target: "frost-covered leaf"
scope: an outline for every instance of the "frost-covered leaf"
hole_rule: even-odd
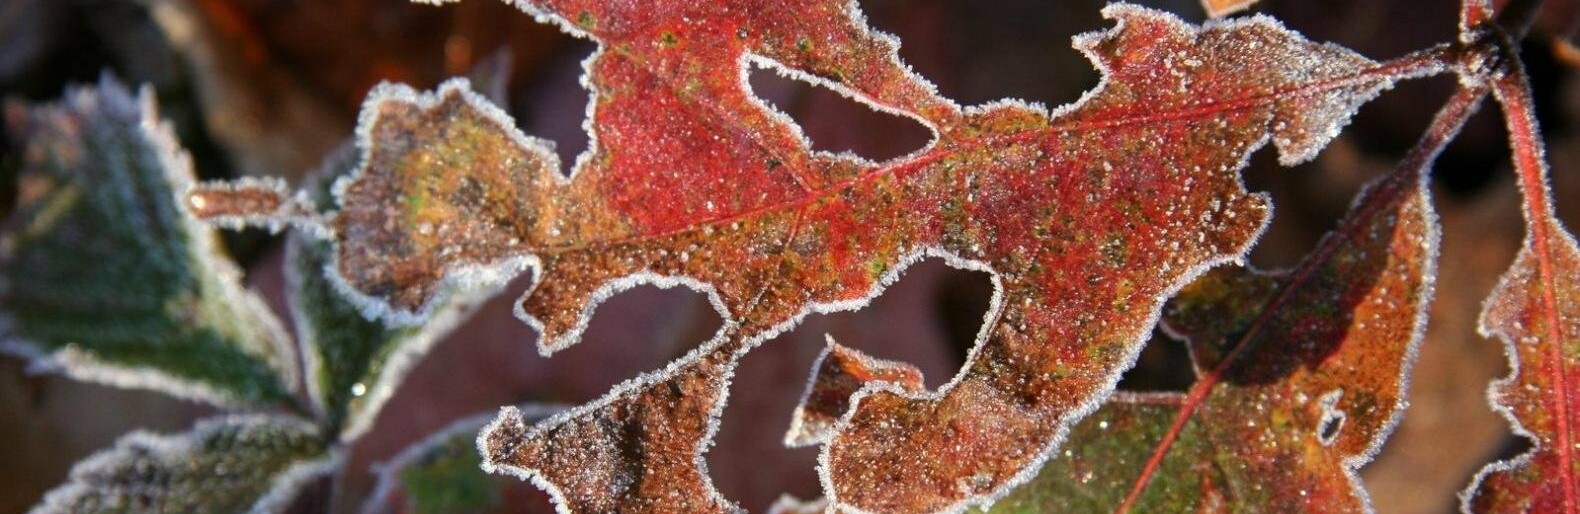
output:
[[[1379,444],[1403,406],[1403,381],[1420,339],[1432,279],[1437,233],[1424,187],[1419,174],[1399,173],[1369,190],[1316,257],[1293,272],[1265,274],[1239,267],[1217,268],[1186,287],[1165,309],[1169,330],[1188,341],[1199,375],[1215,375],[1201,399],[1175,393],[1119,393],[1074,427],[1068,441],[1033,481],[1016,489],[993,506],[992,513],[1111,512],[1124,503],[1141,476],[1150,478],[1133,509],[1140,512],[1355,512],[1365,509],[1365,496],[1353,474]],[[848,382],[885,381],[859,369],[829,366],[826,362],[817,369],[810,398],[849,392]],[[1200,406],[1171,442],[1164,439],[1185,405],[1194,401]],[[1226,355],[1243,346],[1233,365],[1222,367]],[[1165,454],[1152,470],[1149,460],[1162,444]]]
[[[1065,446],[1034,479],[994,506],[993,512],[1361,512],[1371,508],[1355,470],[1370,460],[1404,409],[1408,373],[1423,335],[1435,274],[1439,228],[1430,206],[1425,170],[1436,153],[1468,117],[1481,94],[1466,93],[1441,114],[1431,133],[1396,172],[1365,188],[1343,220],[1295,270],[1268,274],[1239,267],[1216,268],[1186,287],[1165,309],[1165,329],[1187,343],[1199,380],[1187,393],[1121,393],[1074,427]]]
[[[807,446],[825,442],[832,433],[838,420],[848,409],[852,395],[868,383],[881,382],[909,393],[916,393],[925,390],[921,370],[906,363],[879,359],[838,344],[828,335],[828,345],[815,361],[813,375],[792,417],[791,426],[784,440],[787,446]]]
[[[281,512],[305,484],[334,470],[340,458],[325,447],[317,428],[308,421],[288,416],[266,415],[237,415],[201,421],[187,433],[165,436],[137,432],[120,438],[113,448],[102,451],[78,463],[71,472],[67,483],[49,492],[33,514],[144,513]]]
[[[1483,469],[1463,495],[1466,512],[1580,512],[1580,405],[1580,287],[1580,251],[1574,238],[1553,215],[1548,173],[1523,70],[1500,78],[1496,90],[1504,109],[1514,147],[1514,160],[1525,202],[1526,235],[1521,251],[1485,303],[1479,325],[1483,335],[1502,339],[1513,369],[1510,376],[1494,383],[1489,392],[1491,404],[1513,422],[1516,432],[1532,441],[1531,450],[1513,459],[1492,464]]]
[[[308,390],[330,427],[339,427],[341,440],[351,440],[363,434],[412,366],[435,343],[466,318],[479,303],[498,291],[494,288],[461,292],[447,299],[424,324],[411,326],[392,326],[367,316],[341,293],[325,271],[332,262],[333,246],[323,238],[325,220],[318,213],[318,206],[337,207],[332,192],[333,184],[356,168],[358,155],[351,141],[329,155],[319,169],[308,176],[302,190],[292,195],[280,179],[245,179],[236,181],[197,184],[186,197],[189,209],[209,223],[232,227],[257,226],[277,230],[289,224],[305,231],[289,235],[286,260],[287,298],[296,326],[297,343],[305,360]],[[509,52],[502,50],[481,61],[470,75],[493,102],[504,102],[510,73]]]
[[[605,53],[592,65],[598,150],[585,159],[561,197],[577,202],[546,206],[523,244],[543,257],[541,282],[520,305],[543,326],[553,349],[585,319],[588,303],[629,282],[609,282],[636,273],[701,279],[734,323],[717,340],[660,374],[645,376],[586,408],[527,430],[505,415],[488,434],[490,465],[548,480],[567,505],[592,511],[647,507],[708,510],[728,508],[706,482],[698,456],[682,460],[679,447],[701,454],[736,357],[808,311],[857,306],[918,256],[929,253],[993,272],[1001,289],[978,347],[961,375],[936,395],[886,390],[859,395],[822,454],[824,488],[832,504],[876,511],[933,511],[984,499],[1022,478],[1048,454],[1065,426],[1105,393],[1135,354],[1163,297],[1203,266],[1240,256],[1265,221],[1265,201],[1244,191],[1235,172],[1247,153],[1270,138],[1290,163],[1313,155],[1356,106],[1401,74],[1433,68],[1424,62],[1380,67],[1340,48],[1311,44],[1263,17],[1197,29],[1164,14],[1123,6],[1106,10],[1122,27],[1078,40],[1108,76],[1100,90],[1051,116],[1013,102],[964,112],[937,98],[893,62],[888,42],[867,32],[843,3],[828,3],[829,14],[784,15],[764,14],[738,21],[725,9],[685,14],[718,19],[722,30],[657,21],[648,32],[625,32],[627,13],[545,5],[622,51]],[[738,102],[739,82],[716,71],[745,52],[828,81],[859,99],[920,118],[938,130],[938,140],[916,155],[879,165],[808,152],[804,143],[782,144],[786,131],[752,102]],[[681,48],[731,50],[721,58],[710,50],[672,56],[671,42]],[[647,56],[660,70],[629,70]],[[706,94],[666,86],[694,81]],[[705,129],[730,118],[740,130]],[[631,86],[652,94],[621,94]],[[711,70],[693,79],[687,70]]]
[[[136,98],[108,77],[98,87],[69,90],[61,103],[31,107],[9,103],[6,112],[9,130],[16,135],[23,165],[19,178],[20,198],[0,237],[0,329],[7,350],[34,358],[36,368],[57,370],[78,378],[125,387],[147,388],[228,405],[270,405],[284,400],[297,382],[295,358],[282,328],[260,299],[239,285],[240,271],[222,254],[214,230],[192,219],[177,198],[193,180],[190,158],[175,140],[169,125],[160,122],[149,90]]]
[[[1341,48],[1311,43],[1263,16],[1194,28],[1167,14],[1119,4],[1104,11],[1120,26],[1076,41],[1106,75],[1103,84],[1080,102],[1051,113],[1016,101],[962,110],[896,60],[894,40],[872,32],[848,1],[615,2],[565,0],[516,4],[603,46],[587,64],[594,145],[566,179],[546,143],[526,138],[501,112],[456,82],[427,95],[394,85],[378,89],[366,104],[359,129],[364,164],[337,190],[340,210],[329,225],[339,246],[334,270],[359,303],[397,322],[421,319],[452,284],[499,283],[531,267],[539,280],[517,306],[526,321],[542,330],[545,353],[573,345],[598,302],[635,284],[684,285],[707,292],[727,322],[717,337],[667,368],[636,378],[591,404],[529,427],[509,409],[486,431],[486,468],[540,481],[567,508],[580,511],[657,510],[701,512],[734,508],[711,487],[702,461],[738,357],[812,312],[857,308],[926,254],[992,273],[1000,289],[977,347],[961,375],[938,393],[879,391],[858,394],[823,451],[824,489],[834,505],[889,512],[950,509],[998,494],[1044,460],[1069,424],[1096,406],[1137,352],[1164,298],[1205,267],[1241,256],[1267,220],[1266,200],[1245,191],[1237,172],[1249,153],[1272,140],[1286,163],[1307,160],[1333,136],[1359,105],[1401,77],[1439,71],[1441,59],[1424,54],[1381,65]],[[876,108],[910,117],[936,130],[936,140],[915,154],[882,163],[812,151],[788,119],[755,99],[741,78],[752,61],[831,88]]]
[[[379,480],[376,489],[362,509],[363,514],[403,512],[444,514],[492,511],[503,505],[502,482],[508,479],[483,472],[477,440],[478,431],[495,417],[489,413],[463,419],[411,446],[389,461],[376,467]],[[541,419],[564,409],[560,406],[526,405],[519,408],[532,419]]]
[[[377,319],[367,319],[335,286],[325,274],[332,260],[331,242],[293,232],[287,242],[286,269],[289,305],[296,323],[297,339],[304,357],[309,391],[331,427],[340,427],[342,440],[354,439],[366,431],[380,408],[390,397],[408,371],[428,349],[468,316],[479,303],[494,291],[471,291],[458,294],[447,300],[427,322],[421,325],[391,327]],[[302,203],[332,205],[328,186],[355,167],[355,153],[348,147],[331,155],[322,169],[309,179],[310,196]],[[235,194],[202,197],[235,198]]]

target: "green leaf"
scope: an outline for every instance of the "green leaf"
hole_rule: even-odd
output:
[[[222,255],[214,231],[191,218],[179,198],[194,179],[190,157],[180,148],[169,125],[159,121],[151,92],[145,89],[137,98],[107,77],[97,87],[69,90],[61,103],[37,106],[7,104],[8,131],[16,135],[22,161],[17,207],[0,234],[0,329],[6,350],[34,359],[34,368],[58,371],[77,378],[124,387],[146,388],[229,406],[275,404],[287,398],[297,382],[295,358],[281,325],[257,296],[242,288],[238,267]]]
[[[207,419],[186,433],[164,436],[139,431],[121,438],[114,447],[89,457],[74,467],[67,483],[48,493],[32,514],[137,512],[141,513],[278,512],[286,507],[303,485],[339,466],[339,455],[328,452],[315,425],[303,419],[280,415],[249,415]]]

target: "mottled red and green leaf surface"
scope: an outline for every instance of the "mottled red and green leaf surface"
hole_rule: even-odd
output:
[[[1515,432],[1531,440],[1532,449],[1516,458],[1487,466],[1464,493],[1466,512],[1580,512],[1580,446],[1576,426],[1580,424],[1580,387],[1576,383],[1580,378],[1580,252],[1573,237],[1553,215],[1551,194],[1546,184],[1548,171],[1543,157],[1528,86],[1522,69],[1516,68],[1497,80],[1495,90],[1504,108],[1512,142],[1514,163],[1525,202],[1526,236],[1523,247],[1484,305],[1480,325],[1482,333],[1503,340],[1513,368],[1510,376],[1495,383],[1489,391],[1490,402],[1515,424]]]
[[[1396,172],[1365,190],[1341,225],[1327,236],[1308,260],[1289,272],[1264,273],[1237,266],[1214,269],[1187,286],[1165,308],[1165,326],[1174,337],[1186,341],[1200,380],[1190,393],[1118,393],[1075,427],[1062,448],[1030,483],[1021,486],[991,507],[993,512],[1107,512],[1132,509],[1141,512],[1357,512],[1369,508],[1354,471],[1371,456],[1404,408],[1404,384],[1423,333],[1437,257],[1438,228],[1429,203],[1424,174],[1426,163],[1475,106],[1468,96],[1440,119],[1446,126]],[[851,388],[847,382],[886,382],[903,387],[905,375],[871,373],[870,358],[836,358],[851,351],[832,346],[816,370],[802,410],[825,411],[830,402],[816,400]]]
[[[398,323],[417,320],[456,285],[499,282],[530,268],[538,280],[518,304],[523,319],[542,330],[545,353],[574,344],[597,302],[634,284],[684,285],[706,291],[727,322],[718,336],[670,366],[623,384],[602,399],[529,427],[508,409],[480,437],[486,468],[531,477],[571,511],[720,511],[734,508],[711,487],[702,463],[738,357],[812,312],[857,308],[926,254],[992,273],[998,290],[976,346],[960,373],[938,391],[864,389],[853,396],[821,452],[825,493],[834,505],[873,511],[933,511],[984,501],[1030,476],[1074,421],[1095,408],[1137,353],[1165,298],[1206,267],[1242,257],[1270,215],[1266,198],[1246,192],[1237,172],[1249,154],[1271,140],[1287,164],[1310,158],[1362,104],[1397,79],[1441,70],[1441,56],[1427,53],[1380,65],[1339,47],[1312,43],[1262,16],[1195,27],[1166,14],[1120,4],[1104,11],[1118,26],[1075,41],[1105,75],[1102,83],[1079,102],[1051,112],[1015,101],[962,110],[896,60],[894,41],[870,30],[849,2],[522,2],[519,7],[601,44],[587,64],[593,146],[565,178],[547,145],[516,132],[509,118],[455,81],[428,95],[389,85],[372,94],[359,127],[364,164],[337,191],[339,213],[328,223],[335,237],[337,279],[362,306]],[[790,120],[756,100],[741,77],[751,61],[824,85],[876,108],[910,117],[935,130],[935,140],[917,153],[881,163],[811,151]]]
[[[1136,512],[1359,512],[1370,508],[1354,471],[1370,458],[1404,408],[1405,380],[1423,332],[1432,285],[1438,233],[1420,172],[1401,172],[1367,190],[1346,219],[1305,263],[1290,272],[1263,273],[1236,267],[1215,269],[1190,285],[1165,307],[1165,326],[1189,345],[1203,393],[1118,394],[1072,429],[1070,439],[1034,480],[994,506],[994,512],[1112,512],[1122,505]],[[1183,410],[1188,417],[1183,425],[1175,425]]]

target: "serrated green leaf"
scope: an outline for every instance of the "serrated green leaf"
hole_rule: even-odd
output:
[[[279,322],[258,298],[239,285],[240,270],[220,253],[214,231],[191,218],[177,198],[193,180],[190,157],[179,146],[169,126],[160,122],[149,90],[134,99],[124,87],[107,78],[98,87],[70,90],[61,103],[37,106],[7,105],[7,121],[22,153],[17,208],[0,235],[0,322],[6,350],[35,358],[34,366],[61,371],[78,378],[125,387],[147,388],[224,405],[269,405],[287,399],[296,381],[294,356]]]
[[[333,470],[340,460],[326,448],[315,425],[303,419],[277,415],[228,416],[204,421],[185,434],[162,436],[139,431],[122,438],[114,446],[76,464],[67,483],[48,493],[32,514],[75,513],[167,513],[278,512],[287,506],[302,485]]]

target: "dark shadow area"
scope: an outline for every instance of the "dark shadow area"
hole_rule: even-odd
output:
[[[1196,382],[1195,372],[1191,365],[1189,353],[1183,343],[1172,338],[1159,329],[1155,329],[1142,350],[1134,366],[1123,374],[1116,388],[1121,391],[1142,392],[1185,392]]]
[[[899,51],[902,60],[939,88],[940,93],[966,107],[1009,98],[1041,103],[1051,108],[1077,100],[1081,94],[1097,84],[1098,75],[1088,60],[1070,46],[1072,35],[1112,27],[1099,13],[1106,0],[1079,0],[1056,2],[1033,0],[988,0],[963,2],[944,0],[865,0],[860,3],[874,28],[898,36],[903,42]],[[1184,4],[1176,13],[1196,8],[1192,3],[1178,2]]]
[[[527,135],[552,141],[562,164],[560,172],[569,174],[578,156],[587,149],[590,143],[590,136],[583,127],[591,93],[580,84],[584,61],[599,48],[596,43],[556,31],[547,43],[553,52],[545,56],[537,69],[515,81],[511,91],[511,113],[516,119],[517,124]]]

